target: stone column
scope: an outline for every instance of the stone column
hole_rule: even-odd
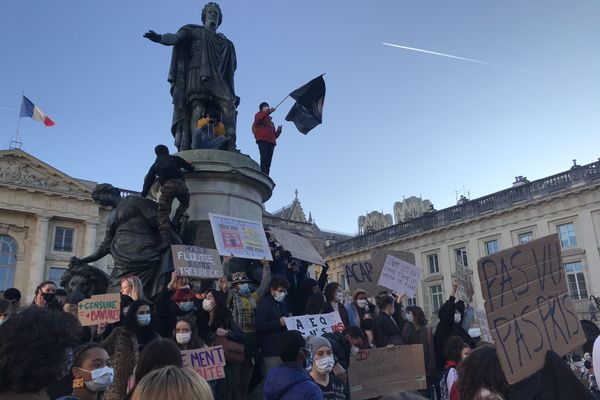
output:
[[[83,256],[87,256],[93,253],[96,249],[97,229],[98,223],[94,221],[85,221],[85,230],[84,245]]]
[[[31,255],[31,263],[28,288],[22,288],[25,289],[25,296],[22,302],[26,304],[31,300],[32,300],[35,289],[41,282],[45,280],[45,262],[48,245],[49,222],[50,218],[49,216],[41,215],[37,215],[37,220],[35,234],[33,242],[33,247]]]

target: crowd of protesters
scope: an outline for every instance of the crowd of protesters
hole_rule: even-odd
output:
[[[446,400],[516,399],[590,399],[598,394],[591,355],[571,355],[566,360],[549,351],[544,369],[517,385],[509,386],[504,375],[494,346],[469,335],[472,308],[456,298],[457,284],[453,283],[451,296],[439,309],[437,326],[430,326],[422,309],[414,304],[405,308],[403,295],[389,292],[369,293],[361,288],[348,294],[338,282],[327,283],[327,265],[317,280],[307,277],[307,263],[294,259],[282,247],[272,247],[273,261],[263,261],[247,270],[229,273],[230,257],[223,258],[224,276],[210,287],[172,273],[170,281],[159,295],[147,300],[139,277],[131,276],[121,281],[121,319],[117,323],[82,327],[77,320],[77,304],[85,298],[81,293],[66,293],[50,281],[42,282],[36,289],[31,304],[22,301],[19,289],[7,289],[0,300],[0,399],[120,400],[129,399],[317,399],[340,400],[351,398],[353,383],[349,378],[352,357],[363,349],[422,344],[427,386],[422,391],[387,398],[426,398]],[[207,382],[194,371],[183,368],[181,351],[208,347],[222,344],[227,350],[224,378]],[[300,333],[286,329],[286,316],[339,313],[344,328],[319,336],[303,337]]]

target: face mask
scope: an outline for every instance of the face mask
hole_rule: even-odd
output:
[[[50,302],[54,302],[56,299],[56,297],[54,293],[44,293],[43,296],[44,301],[50,303]]]
[[[244,283],[239,286],[239,293],[245,296],[249,295],[252,292],[248,283]]]
[[[461,314],[459,312],[455,312],[454,318],[454,322],[457,324],[460,324],[461,320]]]
[[[194,306],[194,303],[191,301],[187,301],[189,302],[182,302],[178,304],[178,305],[180,309],[181,310],[185,312],[192,310]]]
[[[324,374],[328,374],[333,368],[334,364],[334,360],[333,356],[328,356],[315,361],[315,367],[316,369],[319,373]]]
[[[574,363],[575,367],[579,368],[583,367],[584,363],[583,361],[579,361]]]
[[[368,304],[368,301],[365,299],[361,299],[357,300],[357,305],[362,308],[366,308]]]
[[[356,346],[352,345],[350,350],[350,354],[353,356],[354,356],[359,352],[359,348]]]
[[[312,367],[312,354],[310,351],[304,350],[306,355],[306,357],[304,361],[304,367],[306,370],[310,370]]]
[[[176,333],[176,339],[177,343],[182,344],[188,343],[191,339],[191,332],[188,332],[184,333]]]
[[[151,315],[149,314],[145,314],[143,315],[138,315],[136,316],[138,324],[141,326],[148,326],[151,320]]]
[[[414,318],[413,319],[413,315],[412,313],[408,313],[406,314],[406,318],[409,322],[413,322]]]
[[[212,300],[208,299],[204,299],[202,305],[203,310],[204,310],[207,312],[209,312],[213,310],[214,308],[214,304]]]
[[[276,292],[275,296],[274,297],[275,301],[279,302],[283,302],[287,295],[287,292]]]
[[[91,381],[86,381],[84,382],[88,390],[92,392],[98,392],[103,391],[113,383],[114,372],[113,368],[107,367],[103,367],[105,368],[95,369],[91,371],[81,370],[91,373],[92,379]]]
[[[341,301],[342,301],[344,297],[344,293],[340,291],[339,291],[337,292],[336,293],[336,298],[335,296],[336,301],[340,302]]]

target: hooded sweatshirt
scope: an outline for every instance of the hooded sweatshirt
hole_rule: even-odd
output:
[[[296,363],[290,362],[284,362],[281,366],[271,369],[267,375],[264,385],[264,398],[267,400],[323,400],[323,393],[316,383],[314,383],[306,371],[301,366]]]

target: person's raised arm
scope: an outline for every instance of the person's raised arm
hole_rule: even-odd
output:
[[[256,299],[257,301],[263,298],[269,290],[269,286],[271,278],[270,263],[264,257],[261,261],[263,268],[263,272],[260,285],[255,292]]]
[[[188,171],[192,171],[194,170],[194,166],[189,162],[178,156],[172,156],[176,161],[178,163],[179,167],[184,169]]]

